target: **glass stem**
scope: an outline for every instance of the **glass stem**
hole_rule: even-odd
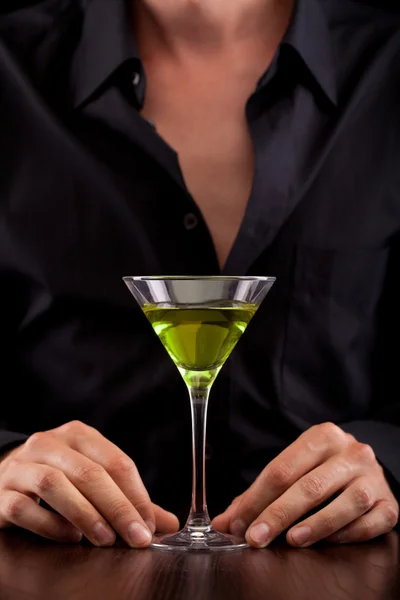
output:
[[[206,501],[205,462],[206,428],[208,403],[210,391],[210,388],[203,389],[188,387],[190,396],[192,423],[193,465],[192,502],[191,509],[186,526],[189,531],[206,533],[212,529]]]

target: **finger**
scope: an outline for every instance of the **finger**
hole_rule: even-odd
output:
[[[102,466],[74,450],[63,446],[63,452],[52,454],[52,459],[47,458],[47,462],[55,463],[63,471],[74,485],[120,535],[131,547],[143,547],[150,544],[152,533],[155,529],[155,517],[148,494],[144,499],[138,492],[132,501],[127,498],[115,481]],[[145,522],[140,514],[139,510],[149,517]]]
[[[262,514],[262,522],[269,527],[269,541],[273,540],[299,519],[334,496],[339,491],[347,487],[362,471],[363,467],[361,463],[352,461],[348,454],[342,453],[332,457],[323,464],[306,474],[296,482],[281,496],[264,510]],[[261,517],[256,520],[259,521]]]
[[[233,534],[240,536],[244,534],[249,524],[253,522],[264,509],[278,498],[298,480],[307,473],[347,447],[352,442],[345,432],[332,423],[326,423],[311,428],[304,433],[267,466],[244,495],[235,512],[231,517],[230,529]]]
[[[64,474],[73,485],[123,538],[130,545],[134,547],[141,547],[147,545],[151,540],[151,531],[142,519],[137,510],[127,498],[103,467],[63,444],[53,441],[51,445],[51,451],[42,445],[36,451],[31,450],[30,457],[35,456],[35,459],[53,467]],[[102,538],[106,544],[107,535],[100,526],[98,526]],[[116,536],[109,535],[109,543],[113,543],[112,537]],[[153,517],[151,523],[155,522]]]
[[[16,491],[2,490],[0,494],[0,529],[10,525],[14,525],[34,533],[48,539],[64,543],[76,543],[80,542],[82,538],[82,534],[62,517],[56,514],[42,508],[32,499]]]
[[[219,515],[213,519],[212,524],[213,528],[220,532],[229,533],[229,526],[233,515],[234,515],[235,511],[243,496],[243,494],[234,499],[225,512]]]
[[[153,504],[153,506],[156,522],[156,531],[164,533],[176,533],[179,529],[179,521],[177,517],[172,513],[165,510],[157,505]]]
[[[61,432],[61,436],[65,439],[74,450],[103,467],[123,493],[134,506],[141,516],[144,522],[148,522],[155,524],[155,518],[151,501],[135,464],[121,449],[107,439],[95,429],[79,422],[71,422],[53,431]]]
[[[8,490],[23,493],[32,492],[41,498],[51,507],[84,534],[92,543],[98,546],[111,545],[115,542],[115,533],[100,514],[90,503],[74,486],[62,472],[47,465],[32,463],[25,463],[14,461],[3,475],[3,487]]]
[[[354,521],[369,511],[377,503],[377,495],[374,481],[372,484],[370,477],[361,477],[354,482],[338,497],[320,511],[290,530],[287,534],[287,542],[293,546],[302,547],[306,547],[316,542],[327,538],[333,534]]]
[[[398,504],[391,501],[380,501],[369,512],[355,520],[349,525],[341,529],[336,533],[327,537],[327,541],[333,543],[355,543],[367,541],[379,536],[390,532],[395,527],[398,522],[399,516]]]

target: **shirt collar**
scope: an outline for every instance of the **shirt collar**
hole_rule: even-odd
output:
[[[123,66],[130,65],[131,73],[141,70],[139,51],[134,41],[129,4],[126,0],[86,0],[84,15],[80,39],[72,60],[70,79],[70,91],[73,108],[77,108],[87,101]],[[292,21],[281,45],[281,49],[288,46],[294,49],[318,86],[329,100],[335,105],[337,104],[337,81],[329,26],[319,0],[295,0],[295,8]]]
[[[133,74],[135,65],[140,65],[140,61],[138,49],[134,41],[129,8],[130,3],[123,0],[86,0],[82,26],[79,42],[72,59],[70,78],[70,90],[72,105],[76,109],[87,101],[123,66],[131,65],[131,73]]]
[[[327,19],[323,11],[320,0],[296,0],[294,14],[291,23],[280,48],[286,45],[291,47],[296,51],[315,82],[331,102],[335,105],[337,104],[337,80],[331,36]]]

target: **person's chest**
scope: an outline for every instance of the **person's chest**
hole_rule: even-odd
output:
[[[237,70],[228,65],[202,67],[194,70],[172,69],[167,72],[151,69],[147,73],[147,90],[142,116],[154,123],[158,134],[176,151],[186,187],[199,208],[211,234],[221,269],[225,263],[238,233],[251,193],[254,176],[254,149],[246,114],[246,105],[255,89],[257,78],[254,73],[260,76],[266,64],[258,59],[259,66],[253,64],[253,76],[245,78],[238,76]]]

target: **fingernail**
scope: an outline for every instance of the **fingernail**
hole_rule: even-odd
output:
[[[77,529],[70,531],[70,537],[69,535],[71,542],[77,543],[81,541],[83,537],[83,534],[79,531]]]
[[[154,534],[156,530],[156,526],[154,522],[152,520],[148,519],[149,520],[145,520],[145,522],[151,533],[154,535]]]
[[[152,536],[148,529],[147,530],[144,526],[137,522],[133,522],[128,526],[127,533],[128,539],[131,546],[136,547],[140,547],[151,541]]]
[[[249,535],[251,539],[257,546],[261,548],[266,546],[268,542],[270,533],[270,529],[266,523],[260,523],[250,528]]]
[[[308,542],[309,542],[312,533],[310,527],[306,526],[302,526],[295,529],[291,532],[291,538],[296,545],[301,546],[302,546]]]
[[[93,537],[96,545],[102,546],[106,546],[114,544],[116,539],[115,533],[107,526],[100,522],[98,522],[93,529]]]
[[[237,537],[243,537],[245,534],[247,529],[247,525],[243,520],[239,519],[234,521],[230,527],[230,530],[233,535]]]

